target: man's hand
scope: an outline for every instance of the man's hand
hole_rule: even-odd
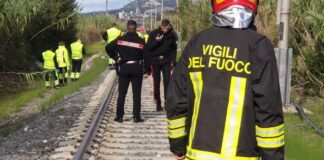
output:
[[[184,154],[183,156],[177,156],[176,154],[176,160],[184,160],[185,158]]]
[[[148,78],[150,75],[146,73],[145,75],[144,73],[144,78]]]
[[[118,65],[121,61],[121,58],[119,57],[117,60]]]
[[[165,35],[159,35],[155,38],[157,40],[155,41],[161,42],[159,41],[163,41],[162,40],[164,36]]]

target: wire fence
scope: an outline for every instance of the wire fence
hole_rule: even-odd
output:
[[[18,85],[23,84],[32,85],[36,83],[37,82],[42,81],[44,77],[45,71],[41,71],[43,72],[35,72],[27,73],[9,72],[0,72],[0,84],[3,85]]]

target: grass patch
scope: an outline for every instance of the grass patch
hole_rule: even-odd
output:
[[[85,48],[87,52],[87,54],[88,56],[94,54],[104,51],[104,50],[106,43],[105,41],[100,41],[102,42],[93,43],[95,44],[86,45]]]
[[[45,109],[49,106],[53,104],[58,101],[64,97],[73,93],[80,90],[83,87],[90,85],[107,67],[109,63],[108,62],[108,58],[103,58],[99,57],[94,59],[93,66],[91,69],[81,75],[80,79],[78,81],[70,83],[66,86],[56,90],[56,91],[48,101],[41,105],[42,109]]]
[[[318,160],[323,159],[324,155],[324,137],[319,136],[305,121],[300,119],[300,117],[294,114],[285,114],[286,142],[286,160]],[[316,98],[308,98],[303,100],[302,106],[306,108],[314,113],[314,115],[308,115],[311,120],[315,122],[321,129],[324,129],[324,123],[323,119],[324,115],[324,99]]]
[[[38,82],[36,86],[38,87],[31,86],[23,89],[15,94],[5,96],[5,97],[0,98],[0,119],[4,118],[11,114],[11,113],[19,111],[24,105],[32,100],[36,97],[41,97],[43,93],[46,89],[42,83],[40,82]]]

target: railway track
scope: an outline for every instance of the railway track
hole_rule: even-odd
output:
[[[61,147],[57,149],[54,155],[49,159],[70,159],[79,160],[83,159],[106,160],[168,160],[173,159],[173,156],[169,150],[169,145],[167,135],[167,125],[165,112],[156,112],[155,103],[154,105],[152,90],[153,83],[151,78],[144,79],[143,83],[142,98],[142,118],[146,121],[143,123],[133,123],[132,118],[132,109],[133,107],[131,86],[128,92],[125,104],[125,114],[123,123],[118,123],[113,121],[116,114],[116,106],[118,93],[116,79],[110,81],[115,83],[110,88],[103,96],[105,98],[101,98],[101,102],[88,119],[89,120],[80,118],[80,121],[86,121],[86,127],[75,126],[83,129],[77,133],[81,134],[79,136],[75,135],[74,139],[67,139],[67,142],[62,142]],[[71,142],[70,146],[66,146],[68,142]]]

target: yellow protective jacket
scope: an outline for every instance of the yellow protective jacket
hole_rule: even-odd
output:
[[[42,54],[43,64],[43,68],[49,70],[55,70],[57,66],[56,55],[53,51],[49,50],[45,51]]]
[[[214,26],[205,30],[193,37],[186,47],[180,60],[176,66],[169,84],[166,101],[170,147],[172,152],[178,155],[186,154],[186,159],[199,160],[260,160],[280,160],[284,160],[284,123],[276,59],[271,42],[265,37],[249,29],[237,29],[223,28]]]
[[[60,68],[69,67],[70,65],[70,63],[68,51],[65,46],[59,46],[59,47],[56,51],[56,56],[58,64],[58,65]]]
[[[72,59],[77,60],[83,59],[83,56],[85,53],[84,45],[79,41],[72,43],[71,45]]]
[[[107,43],[108,41],[108,44],[117,39],[122,33],[122,31],[117,28],[113,27],[114,28],[111,28],[107,30],[108,39]]]
[[[143,35],[145,42],[146,43],[147,43],[149,38],[149,35],[148,34],[144,34],[144,37]]]

